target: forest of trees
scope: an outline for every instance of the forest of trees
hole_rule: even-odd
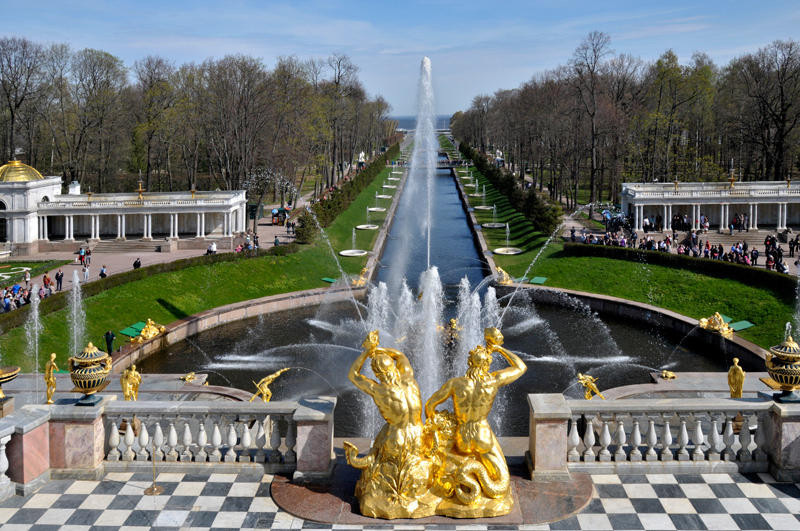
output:
[[[386,118],[390,107],[381,97],[369,98],[357,76],[358,68],[346,55],[334,54],[327,58],[301,61],[293,57],[280,58],[271,70],[255,57],[236,55],[177,66],[164,57],[148,56],[136,61],[130,68],[110,53],[93,49],[73,50],[66,44],[45,46],[23,38],[0,38],[0,151],[7,160],[18,158],[48,175],[60,175],[98,193],[128,190],[140,175],[147,190],[158,191],[197,189],[247,189],[253,197],[262,197],[269,192],[313,182],[320,188],[333,185],[342,175],[345,163],[353,162],[361,150],[370,155],[379,151],[396,129],[396,123]]]
[[[618,200],[621,182],[712,181],[724,178],[732,168],[740,180],[783,180],[797,175],[800,165],[800,42],[780,40],[719,67],[704,53],[695,53],[690,63],[682,66],[671,49],[650,64],[628,54],[613,54],[608,34],[593,32],[578,46],[568,64],[535,77],[518,88],[474,97],[470,109],[453,115],[451,125],[454,135],[484,152],[502,151],[508,168],[518,176],[530,175],[540,191],[546,187],[552,200],[564,201],[572,208],[577,201]]]

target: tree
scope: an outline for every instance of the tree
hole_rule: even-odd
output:
[[[41,89],[41,71],[44,54],[41,46],[23,38],[0,38],[0,85],[9,115],[9,124],[7,128],[6,144],[8,160],[16,159],[15,131],[18,113],[27,100]]]

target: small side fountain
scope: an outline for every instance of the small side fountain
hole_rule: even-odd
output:
[[[349,257],[358,257],[367,255],[368,251],[356,248],[356,228],[353,228],[352,232],[351,245],[350,249],[343,250],[339,252],[339,255]]]
[[[492,209],[493,213],[492,222],[480,224],[482,228],[487,228],[494,229],[503,228],[507,225],[504,223],[497,222],[497,210],[496,205],[492,205],[491,209]]]
[[[370,216],[370,210],[371,209],[367,208],[366,213],[366,224],[361,224],[354,227],[359,230],[376,230],[380,227],[378,225],[371,223]]]
[[[494,254],[507,255],[513,255],[520,254],[524,252],[522,249],[510,246],[510,228],[508,223],[505,224],[506,230],[506,246],[494,249],[493,252]]]

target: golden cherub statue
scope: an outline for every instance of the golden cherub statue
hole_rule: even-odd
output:
[[[605,400],[605,398],[599,390],[596,385],[597,377],[593,377],[587,374],[578,373],[577,377],[578,381],[585,389],[585,393],[584,395],[586,400],[590,400],[593,398],[593,394],[600,397],[601,399]]]
[[[513,284],[513,280],[501,267],[496,267],[497,271],[497,284],[505,286]]]
[[[358,277],[352,280],[352,287],[362,287],[366,285],[367,281],[368,267],[363,267]]]
[[[261,396],[263,402],[266,403],[270,401],[273,393],[270,391],[269,386],[280,375],[289,370],[289,368],[283,368],[276,372],[264,377],[258,382],[253,382],[258,391],[254,394],[252,396],[249,402],[253,402],[256,397]]]
[[[196,377],[196,376],[195,372],[190,372],[180,377],[181,380],[185,382],[190,383],[194,381]]]
[[[728,383],[730,391],[730,398],[742,398],[743,388],[746,373],[738,364],[740,359],[736,358],[733,358],[733,366],[731,366],[728,372]]]
[[[676,379],[676,375],[674,372],[667,370],[662,370],[660,376],[663,379],[669,380],[674,379]]]
[[[156,324],[152,319],[148,318],[145,325],[141,331],[139,336],[135,337],[130,341],[140,343],[146,340],[152,339],[162,333],[166,332],[166,327]]]
[[[715,312],[713,316],[709,318],[701,318],[697,324],[702,328],[716,332],[727,339],[731,338],[734,332],[732,328],[726,323],[719,312]]]
[[[123,395],[125,401],[138,401],[138,388],[142,381],[141,374],[136,369],[135,363],[131,365],[131,366],[124,370],[120,378],[120,382]]]
[[[47,404],[54,404],[53,397],[56,387],[56,380],[55,373],[59,370],[55,361],[56,357],[56,353],[51,353],[50,358],[45,367],[44,378],[46,385]]]

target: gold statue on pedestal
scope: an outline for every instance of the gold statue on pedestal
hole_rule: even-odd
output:
[[[698,326],[707,330],[718,333],[726,339],[730,339],[733,335],[734,331],[724,320],[719,312],[715,312],[713,316],[709,318],[701,318],[698,323]]]
[[[266,403],[270,401],[272,396],[272,393],[268,386],[280,375],[289,370],[289,368],[284,368],[263,378],[258,382],[253,382],[258,391],[254,394],[252,396],[249,402],[253,402],[255,398],[261,396],[263,402]]]
[[[593,377],[587,374],[578,373],[577,379],[580,384],[584,387],[585,391],[585,399],[590,401],[593,397],[593,394],[600,397],[601,399],[605,400],[605,398],[599,390],[596,385],[597,377]]]
[[[367,281],[368,271],[368,267],[363,267],[358,277],[352,280],[352,287],[362,287],[366,285]]]
[[[516,380],[527,370],[524,361],[501,346],[504,338],[496,328],[488,328],[485,332],[486,345],[477,345],[469,354],[466,376],[451,379],[432,395],[425,405],[426,423],[421,423],[422,403],[418,385],[407,357],[395,349],[380,347],[378,331],[370,332],[363,345],[364,350],[351,366],[348,376],[357,387],[372,397],[386,422],[365,457],[358,457],[358,449],[350,443],[344,442],[347,463],[363,471],[355,490],[363,515],[384,518],[416,518],[434,515],[468,518],[497,516],[509,513],[513,505],[509,472],[501,449],[489,425],[487,418],[499,388]],[[494,352],[500,353],[511,366],[494,372],[488,372]],[[367,378],[360,373],[367,358],[371,358],[371,367],[379,381]],[[436,406],[452,398],[454,411],[435,411]]]
[[[142,381],[141,374],[136,369],[135,363],[124,370],[120,378],[121,389],[125,401],[138,401],[138,388]]]
[[[740,359],[736,358],[733,358],[733,366],[731,366],[728,372],[728,383],[730,391],[730,398],[742,398],[744,379],[745,381],[745,372],[738,364]]]
[[[506,286],[513,284],[513,280],[501,267],[496,267],[497,273],[497,282],[499,285]]]
[[[55,363],[56,355],[55,353],[51,353],[50,358],[45,367],[44,377],[46,388],[47,404],[54,404],[53,397],[56,387],[56,383],[55,372],[59,371],[57,364]]]

